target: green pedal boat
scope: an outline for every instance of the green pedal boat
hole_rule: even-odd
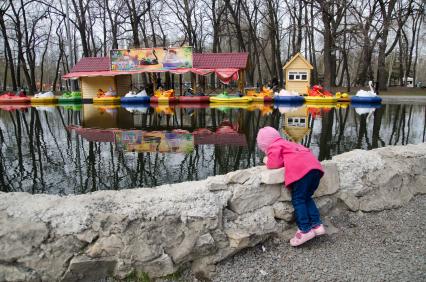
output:
[[[65,92],[58,100],[59,103],[72,103],[74,104],[83,102],[82,101],[81,92],[74,91],[72,92]]]

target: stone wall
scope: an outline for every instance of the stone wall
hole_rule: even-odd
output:
[[[282,188],[284,169],[267,170],[262,166],[208,178],[207,180],[160,186],[155,188],[133,189],[118,191],[101,191],[89,194],[62,197],[54,195],[31,195],[27,193],[0,193],[0,281],[91,281],[109,277],[120,279],[144,273],[152,277],[160,277],[174,273],[181,267],[191,266],[196,273],[207,274],[214,269],[214,264],[246,247],[254,246],[274,234],[280,234],[294,228],[292,208],[288,191]],[[377,211],[402,206],[418,193],[426,193],[426,143],[418,145],[388,147],[369,151],[357,150],[337,156],[323,163],[326,172],[315,195],[321,214],[325,215],[337,205],[341,204],[353,211]]]

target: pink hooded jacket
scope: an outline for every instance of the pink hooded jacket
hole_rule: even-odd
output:
[[[257,136],[257,143],[259,147],[268,157],[266,165],[268,169],[273,169],[283,167],[285,167],[285,186],[290,187],[291,184],[305,176],[311,170],[316,169],[324,173],[323,169],[320,163],[310,150],[302,145],[285,140],[282,138],[277,130],[271,127],[265,127],[260,129]]]

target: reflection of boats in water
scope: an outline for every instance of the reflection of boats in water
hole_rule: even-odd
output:
[[[145,105],[122,105],[123,108],[132,113],[138,113],[147,114],[149,111],[149,104]]]
[[[352,102],[351,107],[355,109],[355,111],[358,115],[369,114],[373,113],[374,111],[382,106],[381,103],[370,104],[364,103],[353,103]]]
[[[299,102],[292,103],[294,102],[288,103],[274,103],[274,107],[277,108],[278,108],[279,112],[283,114],[285,113],[294,111],[302,107],[304,103],[299,101]]]
[[[322,104],[305,104],[307,105],[307,109],[313,118],[322,117],[323,114],[326,113],[330,112],[332,109],[336,107],[336,104],[328,104],[324,103]]]
[[[367,103],[351,103],[351,107],[354,108],[375,108],[373,109],[381,108],[382,106],[382,104],[375,103],[371,104]]]
[[[58,107],[62,107],[64,110],[81,111],[83,108],[83,104],[79,103],[75,104],[71,103],[65,103],[63,104],[58,104]]]
[[[247,109],[249,111],[260,111],[261,115],[263,116],[271,114],[273,111],[273,105],[272,103],[254,102],[252,103],[251,103]]]
[[[174,115],[174,107],[172,107],[166,104],[156,104],[158,105],[153,105],[156,113],[164,114],[169,115]]]
[[[28,111],[26,110],[32,106],[28,104],[13,105],[11,104],[9,105],[0,105],[0,110],[7,111],[18,111],[16,110],[23,111]]]
[[[176,104],[176,108],[193,109],[205,109],[210,108],[210,105],[207,103],[178,103],[180,104]]]
[[[33,106],[37,111],[44,112],[55,112],[56,106],[54,105],[44,105],[42,106]]]
[[[359,115],[369,114],[374,112],[375,110],[375,108],[355,108],[355,112]]]
[[[99,111],[101,113],[108,113],[113,114],[111,113],[116,113],[120,107],[120,105],[112,105],[114,104],[108,105],[101,105],[93,104],[93,107]]]

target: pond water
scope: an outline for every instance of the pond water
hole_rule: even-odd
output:
[[[269,125],[278,129],[284,137],[308,146],[320,160],[330,159],[332,156],[358,148],[369,149],[391,145],[425,143],[426,121],[426,106],[413,104],[383,105],[379,108],[355,108],[346,105],[315,107],[303,105],[296,106],[282,105],[253,105],[243,108],[198,106],[194,108],[183,106],[170,107],[166,106],[139,108],[129,108],[86,104],[78,106],[36,107],[18,109],[2,106],[0,113],[0,190],[5,192],[24,191],[31,193],[78,194],[107,189],[120,189],[140,187],[151,187],[163,184],[205,179],[210,176],[259,165],[264,155],[256,148],[255,138],[259,128]]]

